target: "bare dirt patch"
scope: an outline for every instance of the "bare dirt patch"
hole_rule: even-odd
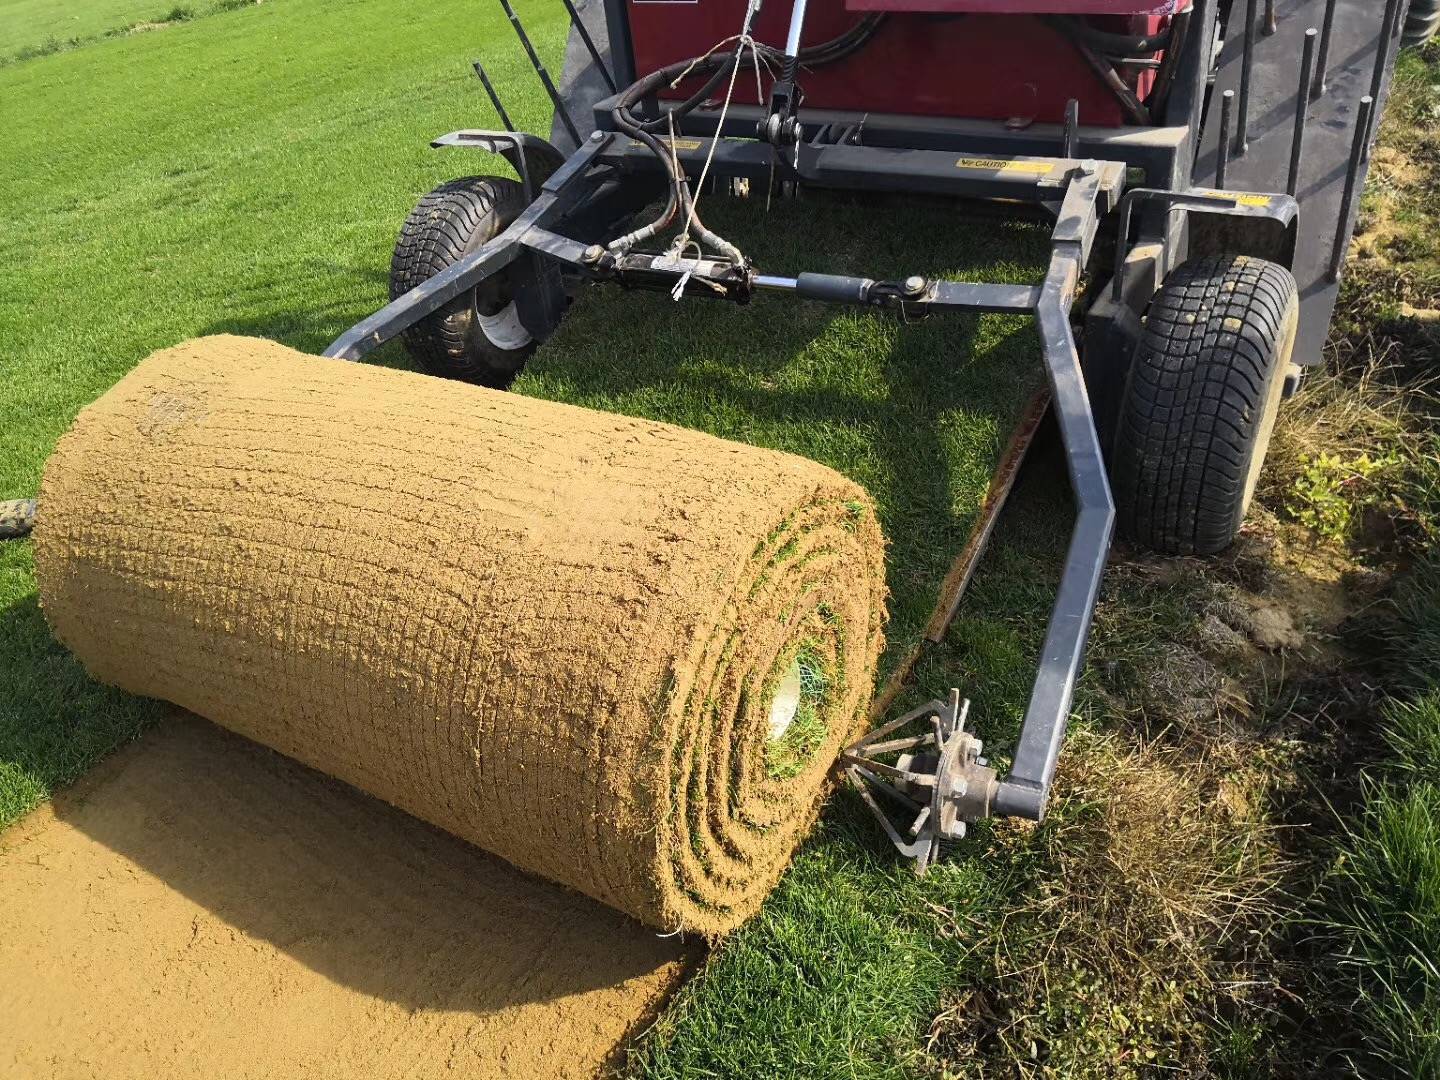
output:
[[[178,716],[126,749],[0,839],[0,1075],[19,1077],[432,1077],[444,1075],[514,1078],[593,1076],[632,1028],[645,1022],[683,975],[692,953],[609,908],[532,876],[327,777],[193,717]]]

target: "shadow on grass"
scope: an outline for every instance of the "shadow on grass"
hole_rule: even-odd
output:
[[[0,610],[0,683],[5,689],[0,705],[0,829],[19,818],[60,787],[73,781],[120,744],[134,738],[159,716],[163,706],[96,683],[51,633],[41,611],[36,594],[31,592]]]
[[[240,291],[227,297],[226,316],[200,329],[200,335],[229,334],[267,339],[310,354],[320,354],[344,331],[388,301],[388,267],[358,267],[315,261],[305,269],[310,276],[328,279],[340,278],[347,283],[344,290],[347,295],[358,295],[363,299],[358,304],[354,299],[338,300],[318,306],[296,307],[293,292],[279,290],[284,286],[270,281],[259,283],[250,292]],[[381,349],[370,359],[388,366],[405,366],[404,354],[396,343]]]
[[[109,851],[56,862],[78,878],[105,877],[118,865],[135,866],[159,880],[147,894],[175,890],[244,935],[226,953],[227,980],[242,997],[269,980],[272,962],[252,945],[257,938],[341,985],[409,1007],[490,1016],[511,1007],[619,986],[686,955],[687,949],[598,902],[525,873],[360,791],[173,707],[167,720],[72,789],[53,798],[57,824],[30,840],[26,850],[38,856],[75,847],[64,833],[76,829]],[[194,908],[152,897],[144,911],[155,932],[168,937],[167,923],[190,924]],[[138,982],[163,982],[167,960],[141,944],[122,964],[138,967]],[[81,953],[114,931],[101,896],[95,922],[79,928]]]

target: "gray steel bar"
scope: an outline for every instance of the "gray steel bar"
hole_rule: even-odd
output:
[[[794,0],[785,48],[785,57],[797,57],[800,50],[800,43],[806,12],[806,6],[807,0]]]
[[[1073,528],[1055,606],[1050,617],[1037,675],[1011,769],[997,789],[993,813],[1039,820],[1044,813],[1068,719],[1113,532],[1115,507],[1069,317],[1080,266],[1076,247],[1057,245],[1036,310],[1042,349],[1078,512]]]
[[[543,228],[566,210],[583,193],[585,173],[595,157],[610,140],[597,132],[596,137],[586,141],[543,185],[540,196],[501,234],[349,329],[328,346],[322,355],[349,360],[358,360],[492,274],[510,264],[524,252],[533,231],[541,241],[550,235]]]
[[[1406,6],[1406,0],[1387,0],[1381,36],[1375,64],[1372,73],[1370,96],[1378,100],[1381,87],[1388,67],[1390,53],[1399,17]]]
[[[1236,145],[1236,153],[1243,156],[1248,149],[1249,120],[1251,101],[1251,90],[1254,60],[1258,0],[1246,0],[1246,23],[1243,36],[1243,49]]]
[[[1231,151],[1233,119],[1235,100],[1235,91],[1227,90],[1222,94],[1220,117],[1220,128],[1216,151],[1216,163],[1215,180],[1216,186],[1222,189],[1226,186],[1227,172]]]
[[[562,0],[570,18],[571,24],[577,32],[611,94],[618,93],[618,87],[593,39],[584,25],[583,21],[572,0]]]
[[[1354,206],[1358,178],[1363,166],[1375,99],[1366,94],[1360,101],[1351,153],[1341,205],[1343,210],[1339,216],[1329,270],[1329,281],[1338,281],[1341,267],[1343,263],[1353,222]]]
[[[1286,192],[1293,197],[1297,194],[1304,147],[1306,125],[1309,117],[1310,95],[1313,79],[1317,42],[1319,31],[1310,27],[1305,34],[1300,80],[1296,96],[1296,104],[1291,154],[1287,182]]]
[[[471,64],[474,70],[491,101],[505,130],[514,132],[515,128],[481,62],[477,59]]]
[[[532,65],[552,102],[558,116],[577,146],[583,142],[581,135],[573,122],[551,77],[541,61],[513,6],[509,0],[500,0],[502,7],[515,30]]]
[[[798,286],[797,278],[772,275],[756,274],[751,282],[756,289],[767,289],[781,291],[794,291]]]
[[[1319,98],[1326,93],[1329,58],[1334,28],[1335,16],[1338,0],[1327,0],[1322,24],[1316,71],[1311,92],[1312,98]]]

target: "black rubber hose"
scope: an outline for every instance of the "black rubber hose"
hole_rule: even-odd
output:
[[[694,211],[687,178],[660,141],[651,134],[692,111],[711,94],[733,65],[740,65],[745,59],[746,42],[740,41],[732,53],[721,53],[677,62],[635,81],[621,93],[611,114],[617,127],[643,143],[671,176],[670,192],[665,209],[652,221],[610,243],[610,250],[624,250],[668,227],[683,209],[701,239],[733,256],[740,254],[732,244],[705,228]],[[832,63],[851,55],[866,43],[885,19],[884,12],[866,16],[844,33],[831,40],[800,51],[799,62],[810,67]],[[645,122],[634,116],[630,109],[649,96],[682,77],[710,75],[698,90],[666,114]],[[780,63],[785,57],[777,48],[750,44],[756,56]]]
[[[1123,80],[1109,61],[1102,55],[1083,37],[1069,33],[1067,27],[1068,20],[1058,17],[1044,17],[1045,23],[1068,37],[1075,49],[1118,100],[1128,120],[1137,125],[1147,126],[1151,123],[1150,112],[1131,88]]]
[[[1049,21],[1062,27],[1067,35],[1083,41],[1100,54],[1111,57],[1125,58],[1151,55],[1168,47],[1171,39],[1171,28],[1167,27],[1153,35],[1142,36],[1121,34],[1100,30],[1081,19],[1070,16],[1053,16]]]
[[[1163,56],[1146,106],[1153,121],[1160,117],[1168,103],[1176,72],[1188,42],[1193,7],[1173,15],[1170,27],[1170,39]]]

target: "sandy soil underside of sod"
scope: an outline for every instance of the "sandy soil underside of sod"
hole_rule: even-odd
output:
[[[187,716],[167,722],[0,839],[0,1069],[0,1076],[435,1076],[590,1076],[615,1056],[673,992],[698,954],[600,905],[532,878],[343,785]],[[933,319],[914,324],[768,296],[739,313],[726,305],[612,291],[582,300],[516,387],[522,393],[659,419],[815,458],[850,476],[872,493],[889,539],[890,624],[885,674],[894,674],[925,630],[942,583],[974,527],[1007,436],[1040,383],[1032,323],[1012,318]],[[1037,234],[992,224],[937,228],[876,210],[862,233],[848,216],[801,205],[792,230],[766,227],[738,239],[772,272],[809,268],[880,276],[927,270],[965,279],[1034,280]],[[706,222],[736,232],[719,206]]]
[[[544,1075],[592,1077],[632,1029],[656,1010],[695,952],[583,896],[546,883],[353,789],[192,716],[177,714],[0,838],[0,1075],[18,1077],[435,1077],[535,1077],[537,1060],[549,1063]]]

